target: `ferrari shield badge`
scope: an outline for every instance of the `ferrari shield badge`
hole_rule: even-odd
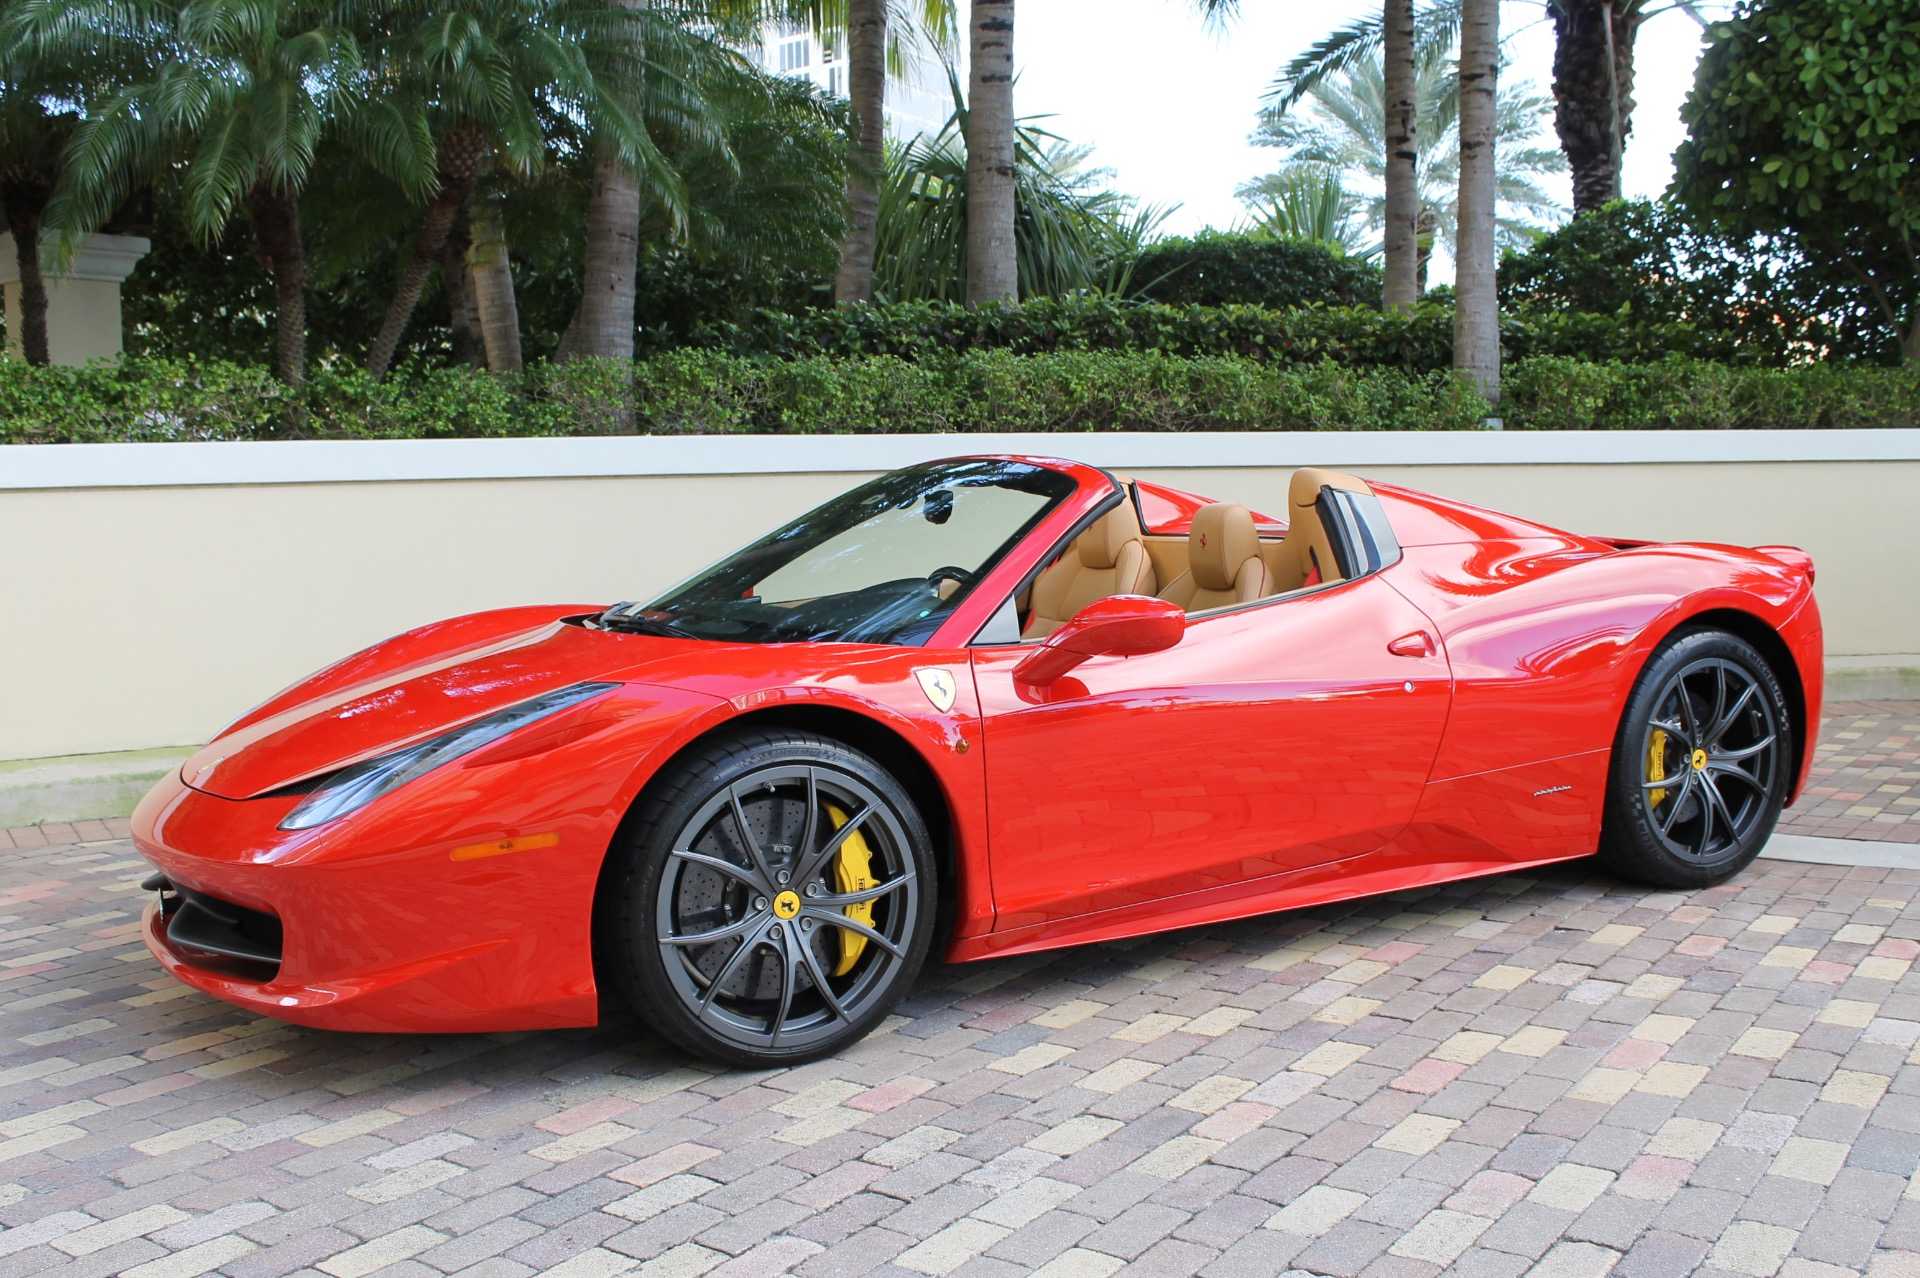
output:
[[[941,714],[950,711],[955,702],[957,690],[953,675],[946,669],[934,667],[916,669],[915,675],[929,701]]]

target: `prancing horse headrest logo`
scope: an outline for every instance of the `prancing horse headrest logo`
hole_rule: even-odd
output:
[[[931,667],[916,670],[915,675],[929,701],[941,713],[949,712],[955,703],[957,688],[953,675],[947,669]]]

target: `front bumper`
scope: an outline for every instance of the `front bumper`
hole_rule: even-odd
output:
[[[517,819],[446,813],[425,784],[412,805],[388,815],[290,834],[276,827],[295,799],[227,800],[196,791],[171,776],[157,785],[134,813],[134,846],[173,886],[245,912],[246,944],[259,946],[266,931],[254,914],[280,927],[278,965],[223,956],[217,927],[173,928],[158,899],[147,907],[143,932],[147,946],[171,975],[206,994],[265,1015],[319,1028],[379,1032],[469,1032],[593,1025],[598,1017],[590,942],[593,888],[611,829],[601,820],[526,812]],[[530,853],[481,858],[455,856],[460,849],[526,833],[525,820],[553,834]],[[470,787],[457,795],[470,815],[476,806]]]

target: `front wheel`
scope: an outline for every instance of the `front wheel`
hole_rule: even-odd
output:
[[[1779,681],[1761,654],[1740,637],[1715,629],[1684,633],[1654,654],[1630,695],[1615,744],[1601,843],[1602,859],[1621,874],[1663,887],[1705,887],[1731,877],[1756,857],[1776,826],[1791,779],[1791,719]]]
[[[722,1062],[753,1067],[786,1065],[834,1052],[869,1032],[908,990],[930,949],[938,888],[928,832],[911,797],[877,761],[838,742],[805,732],[743,733],[694,750],[650,790],[615,855],[607,952],[614,974],[642,1018],[685,1049]]]

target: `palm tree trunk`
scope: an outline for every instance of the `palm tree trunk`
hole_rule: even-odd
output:
[[[250,190],[247,203],[256,241],[272,272],[276,295],[276,339],[274,372],[277,378],[290,387],[304,384],[307,340],[307,314],[305,298],[307,267],[297,200],[289,193],[261,183]]]
[[[423,221],[384,318],[367,356],[366,368],[377,378],[382,378],[389,369],[401,338],[419,301],[432,268],[438,263],[447,240],[471,187],[471,178],[444,183],[427,206]]]
[[[441,254],[440,263],[442,287],[448,305],[452,353],[455,362],[477,369],[486,367],[486,358],[468,262],[472,239],[469,213],[457,218]]]
[[[1496,219],[1495,100],[1499,49],[1497,0],[1463,0],[1460,67],[1458,232],[1456,238],[1455,370],[1474,385],[1491,404],[1499,402],[1500,358],[1494,248]]]
[[[1416,184],[1416,83],[1412,0],[1386,0],[1384,11],[1384,88],[1386,104],[1385,204],[1383,305],[1389,309],[1404,309],[1416,302],[1423,288],[1418,229],[1420,212]]]
[[[635,320],[635,279],[639,241],[640,193],[636,176],[611,155],[603,155],[596,163],[586,222],[582,294],[570,351],[573,356],[631,360],[634,350]]]
[[[967,299],[968,304],[1018,299],[1018,278],[1015,233],[1015,201],[1013,83],[1014,0],[971,0],[969,95],[966,140],[968,172],[966,221]]]
[[[517,302],[505,228],[498,206],[483,200],[470,213],[472,243],[467,254],[467,265],[488,367],[496,372],[521,370],[523,359]]]
[[[1432,208],[1420,205],[1416,224],[1415,246],[1416,268],[1416,296],[1424,295],[1428,287],[1430,266],[1439,226],[1439,216]]]
[[[1901,347],[1904,362],[1920,364],[1920,309],[1917,309],[1912,323],[1902,340]]]
[[[4,201],[8,227],[14,239],[19,275],[21,310],[21,332],[18,336],[22,353],[28,363],[45,367],[51,361],[47,323],[48,297],[40,260],[40,230],[48,192],[36,183],[7,182],[0,191],[0,200]]]
[[[877,182],[884,165],[884,115],[886,80],[886,0],[848,0],[849,89],[854,119],[855,147],[848,173],[849,228],[843,241],[835,285],[836,303],[870,301],[873,285],[878,202]]]
[[[598,357],[626,361],[633,359],[635,328],[635,280],[639,244],[640,192],[637,176],[604,148],[595,161],[593,184],[586,217],[581,300],[556,358]],[[635,10],[647,7],[649,0],[614,0],[623,8]]]
[[[1631,127],[1634,41],[1641,18],[1641,0],[1561,0],[1550,7],[1556,38],[1553,68],[1556,131],[1572,172],[1573,207],[1576,215],[1601,207],[1621,195],[1621,159]]]

